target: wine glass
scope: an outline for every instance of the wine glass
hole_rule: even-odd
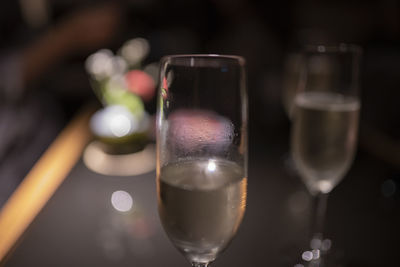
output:
[[[307,48],[302,55],[302,68],[300,82],[294,100],[294,108],[291,141],[292,155],[299,175],[314,199],[315,218],[313,228],[314,233],[310,245],[312,250],[303,252],[302,259],[311,262],[311,266],[322,266],[323,262],[322,254],[330,248],[330,240],[324,241],[322,233],[328,193],[340,182],[348,171],[352,163],[357,145],[357,135],[360,105],[359,92],[359,70],[361,50],[358,46],[342,44],[338,46],[326,46],[320,45]]]
[[[164,230],[174,245],[193,266],[209,266],[227,246],[236,233],[244,215],[246,203],[247,171],[247,100],[244,65],[246,60],[238,56],[212,55],[177,55],[164,57],[161,62],[160,86],[157,115],[157,185],[159,214]]]

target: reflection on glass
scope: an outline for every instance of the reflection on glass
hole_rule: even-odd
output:
[[[130,66],[135,66],[141,62],[148,54],[150,50],[150,46],[147,40],[143,38],[134,38],[125,42],[119,52],[120,55],[127,61]]]
[[[215,151],[225,151],[226,149],[231,143],[233,139],[233,125],[228,118],[219,115],[214,112],[198,109],[180,109],[173,112],[169,117],[169,130],[170,134],[176,136],[176,138],[171,139],[170,142],[174,142],[174,148],[178,149],[185,150],[189,153],[194,150],[203,149],[206,147]]]
[[[213,172],[215,171],[217,166],[216,165],[214,161],[215,160],[209,160],[208,162],[207,169],[209,172]]]

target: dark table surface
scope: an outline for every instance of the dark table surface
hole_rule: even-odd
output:
[[[68,176],[29,227],[5,262],[6,267],[39,266],[186,266],[190,266],[169,241],[158,220],[155,179],[155,171],[131,177],[106,176],[91,172],[80,159]],[[292,266],[300,262],[302,247],[306,249],[310,233],[311,209],[311,198],[295,173],[288,170],[285,161],[288,149],[286,135],[273,140],[258,138],[258,142],[251,142],[249,166],[248,199],[245,217],[237,235],[226,251],[219,256],[212,266]],[[383,183],[389,179],[398,182],[398,174],[379,161],[365,153],[359,151],[348,176],[330,193],[325,228],[326,236],[332,240],[333,246],[331,256],[335,266],[398,266],[397,253],[400,248],[399,242],[400,210],[398,188],[392,195],[381,191]],[[120,212],[113,208],[111,201],[112,193],[119,190],[127,191],[133,198],[133,209],[128,212]]]

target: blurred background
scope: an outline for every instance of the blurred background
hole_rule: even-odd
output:
[[[390,250],[400,246],[394,237],[400,233],[395,219],[399,214],[400,158],[400,78],[398,65],[400,61],[400,3],[395,0],[330,0],[326,1],[306,0],[257,1],[253,0],[131,0],[110,1],[89,0],[1,0],[0,8],[0,206],[2,206],[40,156],[75,113],[84,105],[90,102],[99,103],[85,67],[85,60],[95,52],[105,48],[116,53],[127,40],[140,37],[146,39],[150,48],[148,54],[141,64],[144,68],[150,64],[157,64],[162,56],[170,54],[204,53],[241,55],[246,58],[250,116],[250,168],[256,169],[256,161],[265,160],[266,164],[284,164],[289,147],[290,122],[284,111],[283,97],[292,55],[300,50],[304,45],[319,44],[355,43],[364,48],[361,71],[361,99],[362,107],[359,137],[359,149],[356,160],[358,178],[344,180],[332,194],[332,205],[338,211],[349,201],[354,201],[358,198],[356,192],[366,190],[365,201],[360,204],[362,208],[375,210],[374,216],[381,218],[369,230],[373,232],[386,227],[386,237],[382,239],[379,233],[370,234],[370,242],[375,238]],[[276,181],[276,186],[281,187],[291,184],[301,187],[299,179],[289,173],[287,181]],[[143,102],[150,115],[155,113],[155,98],[150,98]],[[335,215],[346,217],[333,208],[327,220],[340,221]],[[352,198],[345,200],[339,198],[340,194],[350,194]],[[251,208],[251,188],[250,184],[249,203]],[[254,174],[264,172],[259,169]]]

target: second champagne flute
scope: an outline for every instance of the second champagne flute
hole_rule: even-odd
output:
[[[314,232],[311,244],[311,251],[303,252],[303,259],[312,262],[313,266],[322,266],[321,252],[330,248],[330,240],[324,245],[322,235],[327,197],[329,192],[341,181],[348,171],[352,163],[357,145],[357,136],[360,105],[358,82],[361,48],[354,45],[342,44],[338,46],[325,46],[321,45],[308,48],[302,56],[303,66],[302,75],[294,101],[294,107],[292,133],[292,154],[297,169],[300,176],[315,200],[315,211]]]
[[[235,56],[201,55],[178,55],[163,58],[161,64],[161,86],[159,94],[157,117],[157,185],[159,214],[163,227],[173,244],[189,261],[194,266],[208,266],[227,246],[236,233],[243,217],[246,204],[247,170],[247,99],[243,58]]]

